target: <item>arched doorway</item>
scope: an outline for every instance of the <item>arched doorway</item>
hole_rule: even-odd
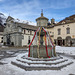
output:
[[[63,38],[59,37],[57,39],[57,44],[60,46],[62,46],[62,39]]]
[[[66,46],[71,46],[72,44],[71,38],[72,37],[68,36],[66,38]]]

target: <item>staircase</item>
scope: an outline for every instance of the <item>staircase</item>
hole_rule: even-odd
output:
[[[73,62],[69,60],[62,57],[46,58],[34,58],[28,57],[22,56],[24,57],[19,58],[14,61],[11,61],[12,64],[17,66],[21,68],[27,70],[25,71],[38,70],[60,70],[65,67],[73,63]]]

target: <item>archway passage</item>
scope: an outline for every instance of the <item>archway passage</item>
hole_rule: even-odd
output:
[[[62,38],[60,37],[58,37],[57,40],[59,46],[62,46]]]
[[[68,36],[66,38],[66,46],[72,46],[72,43],[71,38],[72,37]]]

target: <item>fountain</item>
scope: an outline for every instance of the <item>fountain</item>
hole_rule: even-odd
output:
[[[28,57],[39,58],[48,58],[55,57],[56,56],[55,47],[52,41],[50,36],[46,30],[45,31],[44,27],[39,27],[35,33],[31,42],[29,46],[29,52]],[[36,41],[36,45],[32,45],[33,41]]]
[[[27,71],[38,70],[61,70],[62,68],[67,66],[68,65],[72,64],[74,62],[70,61],[67,61],[69,60],[62,57],[63,56],[58,56],[58,53],[56,56],[55,47],[52,41],[49,33],[45,30],[44,26],[47,26],[48,20],[49,19],[43,16],[43,11],[42,11],[41,15],[42,16],[36,19],[38,28],[37,31],[35,31],[34,35],[30,44],[29,45],[29,52],[25,53],[20,56],[18,57],[20,58],[15,58],[17,59],[13,61],[13,59],[11,62],[12,64],[17,66]]]

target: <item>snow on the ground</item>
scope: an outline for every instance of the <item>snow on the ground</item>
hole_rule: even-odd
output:
[[[11,54],[15,53],[11,51],[6,51],[6,53]]]
[[[64,53],[72,55],[75,55],[75,47],[66,47],[56,46],[55,51],[56,49],[56,52],[60,53]]]
[[[36,71],[32,70],[34,71],[25,71],[25,70],[15,66],[10,63],[10,60],[14,60],[16,58],[7,58],[6,61],[9,61],[8,64],[4,65],[0,65],[0,75],[64,75],[75,74],[75,64],[73,64],[60,70],[39,70],[41,71],[34,70]],[[75,61],[74,60],[74,62],[75,62]]]
[[[5,56],[3,54],[1,55],[0,56]]]
[[[0,65],[0,75],[64,75],[75,74],[75,59],[72,59],[65,57],[66,58],[74,62],[74,63],[60,70],[44,70],[36,71],[38,70],[33,71],[35,70],[31,71],[25,71],[25,70],[15,66],[11,64],[11,61],[14,60],[15,62],[15,59],[20,58],[20,57],[25,55],[25,53],[21,53],[23,54],[18,54],[18,56],[16,57],[8,58],[0,60],[0,61],[4,61],[4,62],[9,64]],[[64,47],[56,46],[56,52],[59,52],[64,53],[62,52],[71,54],[75,55],[75,47]],[[27,52],[26,55],[28,54]]]

